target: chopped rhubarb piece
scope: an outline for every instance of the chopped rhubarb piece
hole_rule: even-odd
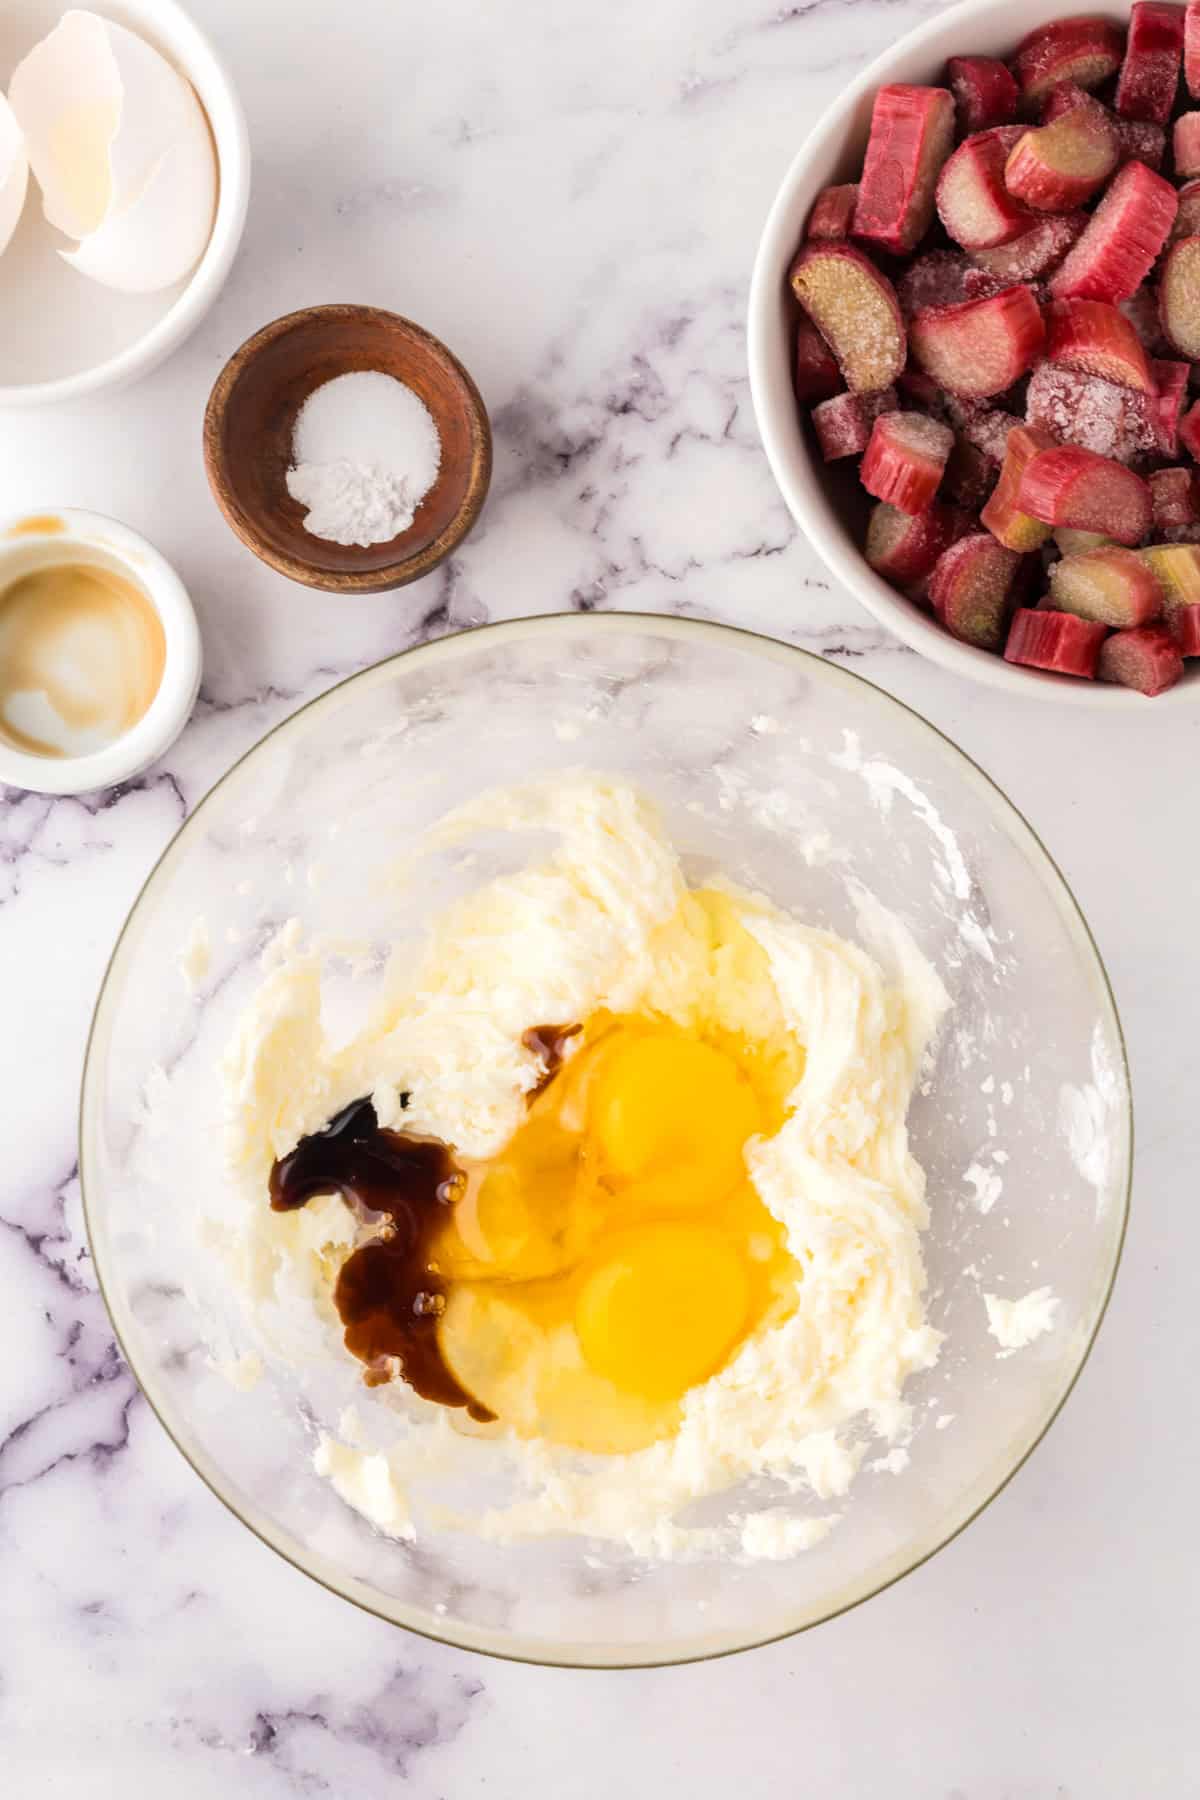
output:
[[[1020,96],[1015,79],[1004,63],[991,58],[969,56],[949,58],[946,68],[946,83],[955,98],[959,127],[964,135],[1007,123],[1016,118]]]
[[[1176,616],[1185,609],[1200,606],[1200,546],[1190,543],[1153,545],[1139,552],[1140,558],[1150,569],[1158,581],[1162,596],[1162,608],[1167,624],[1174,629]]]
[[[1103,106],[1081,91],[1078,103],[1042,127],[1025,132],[1009,154],[1004,171],[1004,182],[1010,194],[1023,205],[1042,212],[1064,213],[1077,208],[1100,188],[1120,162],[1118,135]]]
[[[1064,81],[1055,85],[1046,96],[1041,110],[1041,122],[1046,125],[1074,108],[1087,102],[1090,97],[1085,90],[1073,81]]]
[[[861,251],[846,243],[816,243],[803,246],[792,266],[789,281],[798,300],[835,353],[848,387],[857,392],[874,392],[889,387],[903,369],[906,357],[906,331],[893,285]]]
[[[1107,628],[1081,619],[1072,614],[1049,610],[1020,609],[1014,614],[1004,653],[1005,659],[1013,663],[1067,675],[1094,678],[1101,646],[1107,635]]]
[[[959,427],[966,440],[988,457],[998,471],[1006,456],[1009,436],[1012,430],[1024,424],[1021,419],[1002,409],[976,409],[961,419]]]
[[[1112,544],[1113,540],[1104,533],[1084,531],[1066,527],[1059,527],[1053,533],[1055,545],[1063,556],[1080,554]]]
[[[858,192],[857,183],[826,187],[818,196],[810,213],[806,229],[806,236],[809,240],[837,241],[849,238]]]
[[[1050,569],[1051,606],[1118,630],[1148,624],[1161,615],[1163,604],[1162,588],[1151,567],[1134,550],[1113,546],[1064,557]]]
[[[1136,294],[1120,303],[1118,309],[1133,327],[1144,349],[1151,355],[1156,355],[1169,348],[1162,334],[1157,302],[1153,293],[1148,287],[1142,287]]]
[[[1082,212],[1047,216],[1012,243],[990,250],[972,252],[972,259],[980,268],[998,277],[1020,282],[1033,281],[1050,271],[1068,252],[1088,223],[1088,215]]]
[[[1187,363],[1162,359],[1152,359],[1150,368],[1158,392],[1144,401],[1147,416],[1155,437],[1157,451],[1165,456],[1176,456],[1179,446],[1179,425],[1186,398],[1190,371]]]
[[[895,407],[897,397],[894,389],[886,389],[877,394],[868,395],[843,392],[813,407],[811,416],[824,461],[828,462],[862,454],[867,448],[875,421],[881,411],[890,411]]]
[[[1190,359],[1200,358],[1200,236],[1179,239],[1170,249],[1165,260],[1159,291],[1159,309],[1165,334],[1172,345]]]
[[[1148,395],[1156,391],[1147,356],[1131,323],[1116,307],[1101,301],[1077,298],[1053,302],[1044,313],[1047,330],[1046,354],[1050,362],[1096,376]]]
[[[1147,696],[1159,695],[1175,684],[1184,674],[1183,656],[1169,629],[1159,623],[1116,632],[1106,639],[1100,650],[1097,673],[1100,680],[1130,687]]]
[[[1197,507],[1194,471],[1181,467],[1172,467],[1151,472],[1147,478],[1151,490],[1153,525],[1156,530],[1189,526],[1200,521],[1200,511]]]
[[[1048,430],[1059,442],[1073,444],[1126,464],[1159,451],[1158,435],[1147,413],[1148,398],[1097,377],[1043,362],[1030,375],[1026,399],[1026,421]]]
[[[954,509],[936,502],[920,514],[912,515],[881,501],[872,510],[866,537],[865,556],[870,567],[896,587],[909,588],[925,580],[942,553],[962,532],[964,517]]]
[[[1176,119],[1173,129],[1173,159],[1176,178],[1191,178],[1200,175],[1200,111],[1190,111]]]
[[[842,386],[841,375],[837,361],[818,331],[806,317],[800,317],[797,328],[795,364],[795,390],[799,400],[813,402],[827,399],[838,393]]]
[[[1166,241],[1177,210],[1177,195],[1170,183],[1135,161],[1119,170],[1083,232],[1051,280],[1051,292],[1056,299],[1092,298],[1115,303],[1136,293]]]
[[[1185,12],[1184,35],[1184,72],[1187,89],[1191,97],[1200,97],[1200,0],[1190,0]]]
[[[948,251],[933,251],[917,257],[899,279],[896,290],[901,310],[906,319],[925,307],[957,304],[967,297],[964,284],[969,265],[962,255]]]
[[[936,209],[949,236],[967,249],[988,249],[1006,244],[1026,233],[1034,221],[1028,210],[1013,199],[1006,185],[1007,159],[1026,135],[1019,126],[1007,126],[971,135],[955,150],[943,167],[936,188]]]
[[[1200,462],[1200,402],[1196,402],[1180,420],[1178,432],[1179,443],[1195,461]]]
[[[955,440],[951,427],[919,413],[890,411],[877,416],[860,471],[860,481],[868,493],[910,514],[922,513],[933,501]]]
[[[882,87],[875,96],[870,132],[854,218],[855,237],[897,254],[909,253],[926,233],[933,218],[935,180],[953,145],[955,116],[953,97],[946,89],[896,84]]]
[[[1172,110],[1177,92],[1184,37],[1184,8],[1180,5],[1162,3],[1158,0],[1134,0],[1131,10],[1125,58],[1122,65],[1115,98],[1116,111],[1125,118],[1165,123]]]
[[[1186,658],[1200,656],[1200,603],[1178,608],[1170,618],[1169,629],[1180,650],[1182,656]]]
[[[950,634],[981,649],[999,650],[1004,642],[1007,622],[1021,573],[1022,557],[1001,545],[987,532],[964,536],[942,553],[928,582],[928,595],[936,616]]]
[[[1148,485],[1131,470],[1117,462],[1074,445],[1051,448],[1036,454],[1025,467],[1016,499],[1019,509],[1053,526],[1067,525],[1078,529],[1104,531],[1122,544],[1135,545],[1146,536],[1153,516]]]
[[[1175,221],[1168,239],[1168,245],[1184,237],[1200,235],[1200,180],[1193,180],[1186,183],[1178,192],[1178,208]]]
[[[1120,68],[1125,46],[1124,33],[1111,20],[1091,16],[1058,19],[1029,33],[1018,48],[1015,61],[1015,73],[1027,100],[1033,101],[1041,98],[1060,82],[1072,81],[1086,90],[1097,87]]]
[[[977,513],[991,494],[997,478],[998,466],[995,460],[964,436],[959,434],[950,453],[942,483],[943,493],[957,505]]]
[[[1131,161],[1140,161],[1153,171],[1161,170],[1166,151],[1166,132],[1163,126],[1151,122],[1119,118],[1114,121],[1119,143],[1119,167]]]
[[[987,299],[967,301],[954,306],[925,308],[910,321],[910,338],[914,359],[949,392],[968,397],[985,398],[1005,391],[1031,367],[1045,340],[1041,312],[1027,287],[1017,285]]]
[[[1047,431],[1018,424],[1008,434],[1005,458],[997,486],[981,514],[981,522],[1003,546],[1017,552],[1030,552],[1039,548],[1050,535],[1050,526],[1019,509],[1016,503],[1024,469],[1036,454],[1054,447],[1054,440]]]

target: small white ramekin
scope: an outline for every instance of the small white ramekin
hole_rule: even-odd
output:
[[[104,749],[76,757],[45,757],[25,752],[0,738],[0,783],[46,794],[76,794],[110,787],[135,776],[162,755],[179,734],[193,709],[199,686],[202,660],[199,630],[189,594],[172,567],[144,538],[124,525],[98,514],[68,509],[50,510],[0,521],[0,594],[23,574],[57,563],[84,563],[106,568],[133,580],[154,606],[163,625],[166,653],[162,681],[146,714],[127,732]]]
[[[976,54],[1007,58],[1026,33],[1055,19],[1082,11],[1127,22],[1130,0],[1109,0],[1083,8],[1069,0],[964,0],[899,39],[845,89],[816,123],[783,179],[764,228],[753,273],[748,313],[748,361],[753,401],[763,445],[786,504],[835,578],[876,618],[917,651],[958,674],[1004,692],[1054,703],[1139,712],[1149,705],[1143,696],[1127,688],[1022,668],[949,636],[930,614],[891,588],[864,560],[860,540],[867,509],[847,464],[823,465],[802,422],[793,389],[792,338],[795,309],[787,289],[787,273],[813,202],[824,185],[858,179],[876,90],[888,83],[940,84],[948,56]],[[1200,660],[1192,660],[1182,681],[1152,702],[1155,709],[1187,707],[1200,702]]]
[[[243,234],[249,201],[251,158],[245,117],[230,73],[202,31],[175,0],[107,0],[102,9],[106,17],[141,34],[167,55],[193,85],[207,114],[217,154],[219,181],[218,201],[212,234],[202,257],[176,300],[143,334],[115,355],[57,378],[0,385],[0,408],[30,407],[75,400],[99,390],[123,385],[155,368],[189,336],[213,305],[231,270]],[[40,197],[32,180],[26,207],[40,206]],[[104,290],[97,286],[97,305],[103,304]]]

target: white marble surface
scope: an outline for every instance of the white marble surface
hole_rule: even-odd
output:
[[[784,514],[756,441],[744,373],[743,308],[753,245],[777,178],[817,110],[863,60],[933,8],[905,0],[822,0],[792,7],[735,0],[575,0],[568,6],[379,0],[193,0],[232,63],[249,115],[257,172],[246,246],[222,302],[189,347],[141,387],[64,412],[0,417],[0,477],[6,509],[70,503],[116,514],[154,539],[190,582],[203,620],[207,674],[195,720],[163,765],[129,788],[79,801],[7,794],[0,803],[0,967],[4,990],[4,1152],[0,1191],[0,1764],[5,1794],[99,1800],[169,1782],[172,1796],[469,1795],[801,1793],[909,1800],[1110,1800],[1200,1793],[1193,1716],[1198,1213],[1192,932],[1200,863],[1187,806],[1200,717],[1069,715],[973,690],[901,650],[831,584]],[[841,659],[917,707],[979,758],[1041,831],[1075,887],[1107,957],[1130,1038],[1141,1140],[1133,1227],[1108,1324],[1072,1401],[1029,1465],[966,1535],[894,1590],[803,1639],[704,1668],[638,1675],[565,1674],[492,1664],[422,1643],[356,1612],[281,1563],[221,1509],[166,1441],[117,1355],[82,1245],[73,1119],[87,1017],[112,939],[151,861],[210,782],[270,724],[341,674],[427,635],[483,620],[570,606],[680,610],[751,625]],[[447,569],[400,594],[345,604],[295,588],[258,566],[228,533],[206,491],[198,442],[202,403],[223,359],[255,326],[292,306],[331,299],[373,300],[420,319],[452,343],[476,373],[497,425],[496,483],[479,531]]]

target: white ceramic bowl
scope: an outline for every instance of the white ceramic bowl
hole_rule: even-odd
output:
[[[0,596],[12,582],[38,568],[70,562],[99,566],[129,577],[154,605],[162,624],[167,647],[162,679],[150,707],[136,725],[107,747],[78,757],[46,757],[22,751],[0,737],[0,783],[40,793],[69,794],[93,791],[130,779],[163,754],[182,729],[194,706],[201,674],[201,646],[197,622],[188,592],[171,566],[143,537],[118,522],[83,510],[59,510],[0,521]]]
[[[158,48],[192,83],[207,113],[216,146],[219,171],[219,198],[212,236],[192,275],[157,295],[116,294],[73,270],[56,254],[56,236],[41,218],[41,194],[31,177],[21,224],[0,262],[0,408],[34,406],[70,400],[132,380],[157,366],[190,334],[211,307],[229,274],[243,233],[249,197],[250,153],[244,116],[229,73],[203,33],[174,0],[103,0],[102,15],[135,30]],[[65,0],[6,0],[0,11],[0,86],[6,86],[15,64],[55,25],[65,9]]]
[[[756,418],[771,467],[790,510],[834,576],[874,616],[916,650],[945,667],[995,689],[1058,703],[1133,709],[1190,705],[1200,700],[1200,662],[1192,662],[1182,682],[1152,702],[1131,690],[1009,665],[1002,657],[961,643],[942,630],[932,616],[894,590],[866,564],[861,548],[869,504],[848,464],[823,465],[802,421],[792,385],[792,344],[795,310],[785,279],[814,199],[825,185],[859,178],[875,91],[893,82],[939,84],[949,55],[978,53],[1007,59],[1025,33],[1056,18],[1082,12],[1127,20],[1128,5],[1072,5],[1070,0],[966,0],[907,35],[866,68],[822,116],[788,170],[771,209],[760,243],[751,286],[748,328],[749,368]]]

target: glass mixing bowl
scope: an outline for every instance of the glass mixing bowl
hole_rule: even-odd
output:
[[[932,726],[860,678],[804,652],[713,624],[623,615],[553,617],[499,625],[420,647],[347,680],[281,725],[229,772],[191,816],[148,880],[117,945],[97,1004],[81,1097],[81,1180],[97,1270],[125,1354],[167,1431],[212,1490],[261,1538],[324,1585],[389,1620],[464,1647],[536,1661],[588,1666],[648,1665],[718,1655],[808,1627],[877,1592],[942,1546],[994,1496],[1045,1431],[1078,1374],[1107,1303],[1129,1204],[1131,1114],[1122,1037],[1104,970],[1077,905],[1039,840],[989,779]],[[374,1406],[351,1358],[326,1350],[294,1363],[267,1359],[261,1380],[240,1392],[227,1373],[254,1338],[220,1261],[196,1227],[223,1183],[219,1062],[235,1019],[260,979],[257,954],[283,923],[384,948],[414,934],[457,893],[545,848],[494,834],[429,858],[420,881],[398,879],[398,859],[445,811],[488,787],[576,768],[630,777],[656,800],[693,879],[718,870],[814,923],[855,936],[850,884],[860,880],[907,922],[956,1002],[910,1116],[914,1149],[928,1171],[932,1224],[925,1239],[931,1321],[948,1334],[939,1365],[910,1382],[915,1429],[902,1475],[865,1463],[834,1531],[788,1563],[642,1562],[615,1548],[566,1537],[503,1548],[450,1532],[408,1544],[377,1533],[311,1470],[314,1439],[348,1404]],[[1046,1283],[1061,1297],[1054,1329],[1009,1357],[988,1334],[983,1291],[1014,1299]],[[364,983],[334,966],[323,999],[350,1016]],[[202,930],[212,950],[193,992],[181,977],[181,956]],[[799,1495],[784,1503],[801,1513],[824,1505]]]

